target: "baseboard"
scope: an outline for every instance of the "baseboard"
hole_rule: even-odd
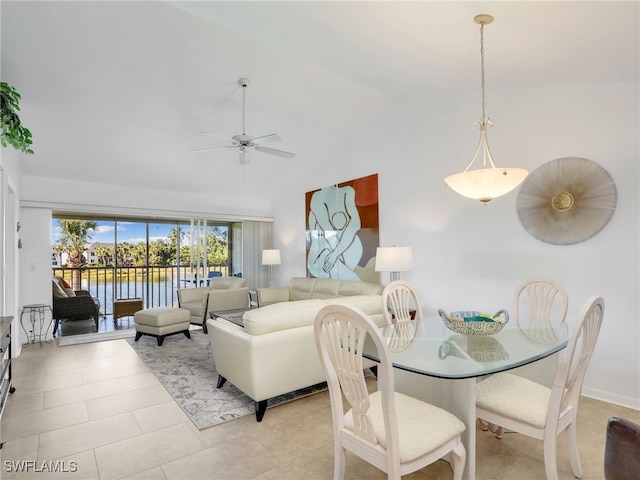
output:
[[[582,393],[583,396],[631,409],[638,411],[640,411],[640,398],[636,398],[620,395],[613,394],[613,393],[597,389],[589,388],[583,386]]]

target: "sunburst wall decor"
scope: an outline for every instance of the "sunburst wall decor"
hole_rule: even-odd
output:
[[[617,203],[617,191],[615,183],[607,171],[600,165],[587,159],[575,157],[567,157],[553,160],[542,165],[528,175],[521,187],[518,196],[516,206],[520,221],[527,232],[540,241],[555,245],[570,245],[588,240],[605,227],[612,217]]]

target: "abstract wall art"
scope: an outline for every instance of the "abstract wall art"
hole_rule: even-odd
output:
[[[379,243],[378,188],[378,174],[368,176],[321,188],[305,193],[307,277],[330,278],[357,281],[379,281],[379,277],[374,270],[376,249]]]

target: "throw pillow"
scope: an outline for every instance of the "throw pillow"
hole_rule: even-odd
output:
[[[69,298],[70,297],[76,297],[76,294],[74,290],[70,288],[63,287],[63,289]]]
[[[54,297],[61,298],[67,298],[68,296],[64,289],[62,287],[59,283],[59,281],[55,278],[53,279],[52,280],[52,292]]]

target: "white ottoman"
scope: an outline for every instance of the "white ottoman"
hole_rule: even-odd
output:
[[[134,317],[136,332],[135,341],[137,342],[143,334],[157,337],[157,342],[158,346],[162,345],[165,337],[172,334],[183,333],[187,338],[191,338],[189,330],[190,326],[190,311],[186,309],[169,307],[158,307],[141,310],[134,313]]]

